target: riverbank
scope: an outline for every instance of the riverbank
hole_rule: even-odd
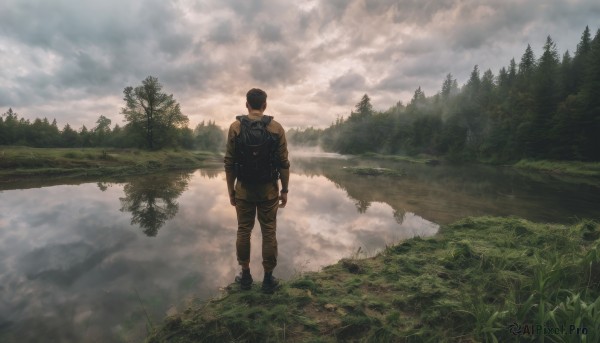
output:
[[[412,156],[398,155],[390,155],[368,152],[370,153],[365,153],[355,156],[360,158],[367,159],[398,161],[413,163],[425,164],[436,165],[440,163],[440,160],[434,157],[425,155]]]
[[[591,177],[596,178],[600,178],[600,162],[566,161],[532,160],[523,159],[513,164],[502,165],[522,170],[533,171],[560,176]],[[438,157],[426,155],[419,155],[414,157],[401,155],[389,155],[374,153],[366,153],[355,156],[364,159],[385,160],[434,165],[437,165],[444,162],[443,157]],[[489,165],[497,165],[497,163],[491,163],[488,161],[478,161],[481,163]]]
[[[240,291],[238,285],[230,285],[219,298],[191,304],[189,308],[167,318],[162,326],[148,337],[147,342],[270,342],[331,342],[347,340],[382,342],[425,341],[512,341],[516,339],[541,341],[551,335],[561,341],[588,341],[600,341],[600,322],[596,319],[600,307],[600,224],[589,221],[582,221],[571,226],[535,223],[516,218],[479,217],[464,219],[442,228],[438,235],[428,239],[414,238],[386,249],[374,257],[363,259],[349,258],[315,272],[306,273],[288,281],[273,295],[261,294],[259,281],[250,291]],[[255,280],[261,277],[255,272]]]
[[[600,177],[600,162],[563,161],[533,160],[521,160],[512,166],[516,168],[526,170],[532,170],[559,175],[566,175],[588,177]]]
[[[149,151],[134,149],[91,148],[39,148],[4,146],[0,148],[0,183],[29,178],[56,178],[116,176],[145,174],[153,172],[182,169],[191,169],[203,167],[210,164],[222,163],[222,157],[218,154],[210,152],[179,150],[169,150]]]

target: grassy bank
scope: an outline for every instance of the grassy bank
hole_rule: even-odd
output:
[[[357,175],[366,176],[378,176],[382,175],[389,176],[403,176],[407,173],[403,170],[395,170],[387,168],[376,167],[343,167],[343,169],[349,172]]]
[[[559,176],[592,177],[596,178],[600,177],[600,162],[564,161],[536,160],[532,160],[522,159],[511,166],[518,169],[547,173]],[[441,160],[435,157],[424,155],[420,155],[415,157],[400,155],[387,155],[375,153],[364,153],[355,157],[366,159],[398,161],[413,163],[436,165],[441,163]],[[478,160],[481,163],[485,164],[498,165],[497,161]]]
[[[149,336],[147,342],[330,342],[347,340],[370,342],[443,342],[515,341],[600,342],[600,224],[584,221],[569,227],[534,223],[522,219],[481,217],[465,219],[442,228],[437,236],[427,239],[415,238],[388,248],[377,256],[366,259],[345,259],[318,272],[305,274],[288,281],[274,296],[260,293],[258,284],[251,291],[242,291],[234,284],[217,299],[191,305],[180,314],[167,318],[163,326]]]
[[[18,179],[36,177],[71,177],[94,176],[107,176],[141,174],[166,170],[197,168],[212,163],[221,162],[221,156],[208,152],[163,150],[157,151],[147,151],[135,149],[72,148],[41,148],[19,147],[0,147],[0,181],[8,181]]]
[[[515,168],[540,171],[553,174],[578,176],[593,177],[600,177],[600,162],[563,161],[556,161],[540,160],[536,161],[530,160],[521,160],[514,165]]]
[[[440,160],[429,156],[422,155],[416,156],[394,155],[388,155],[376,153],[369,152],[364,154],[356,155],[356,157],[367,159],[398,161],[413,163],[426,164],[436,165],[440,163]]]

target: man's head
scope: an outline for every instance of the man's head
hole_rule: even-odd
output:
[[[248,109],[263,110],[263,112],[266,107],[266,102],[267,96],[266,92],[262,90],[257,88],[253,88],[247,92],[246,99],[247,97],[247,105]]]

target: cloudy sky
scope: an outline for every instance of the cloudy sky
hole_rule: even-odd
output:
[[[127,86],[138,86],[147,75],[157,76],[167,93],[172,93],[193,126],[203,120],[213,120],[226,127],[235,117],[245,111],[245,92],[252,87],[262,87],[269,95],[269,112],[287,127],[327,126],[338,116],[347,115],[365,92],[370,95],[376,109],[385,110],[400,100],[407,102],[418,85],[429,95],[437,93],[446,74],[451,72],[462,86],[476,63],[482,71],[491,68],[495,74],[514,57],[518,61],[529,43],[538,57],[547,35],[552,36],[561,54],[567,49],[573,52],[586,24],[595,34],[600,16],[600,2],[596,0],[306,0],[288,1],[280,0],[127,0],[1,0],[0,5],[0,114],[11,107],[24,118],[55,117],[61,127],[65,124],[92,127],[100,114],[122,125],[122,91]]]

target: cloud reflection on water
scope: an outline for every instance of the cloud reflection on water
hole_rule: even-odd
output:
[[[145,335],[145,322],[136,290],[140,295],[144,306],[155,322],[161,321],[167,309],[193,297],[205,298],[217,294],[218,288],[231,282],[238,268],[235,256],[236,210],[229,205],[224,174],[221,170],[201,170],[186,178],[177,173],[167,175],[160,181],[156,176],[136,177],[125,183],[67,185],[2,192],[0,239],[0,273],[0,338],[7,342],[35,342],[42,336],[57,342],[138,340]],[[299,270],[315,270],[352,254],[358,247],[372,254],[386,245],[415,234],[426,235],[434,234],[438,226],[408,212],[401,223],[397,223],[392,207],[380,202],[372,202],[365,213],[358,213],[354,200],[347,197],[346,192],[324,177],[293,174],[288,206],[278,214],[279,265],[275,273],[285,279]],[[159,188],[169,201],[178,205],[176,215],[157,222],[158,235],[150,239],[140,231],[137,224],[131,225],[132,212],[119,211],[125,207],[120,199],[128,196],[134,189],[141,198],[150,199],[143,190]],[[257,279],[262,276],[260,249],[260,232],[257,222],[252,239],[251,267]]]

